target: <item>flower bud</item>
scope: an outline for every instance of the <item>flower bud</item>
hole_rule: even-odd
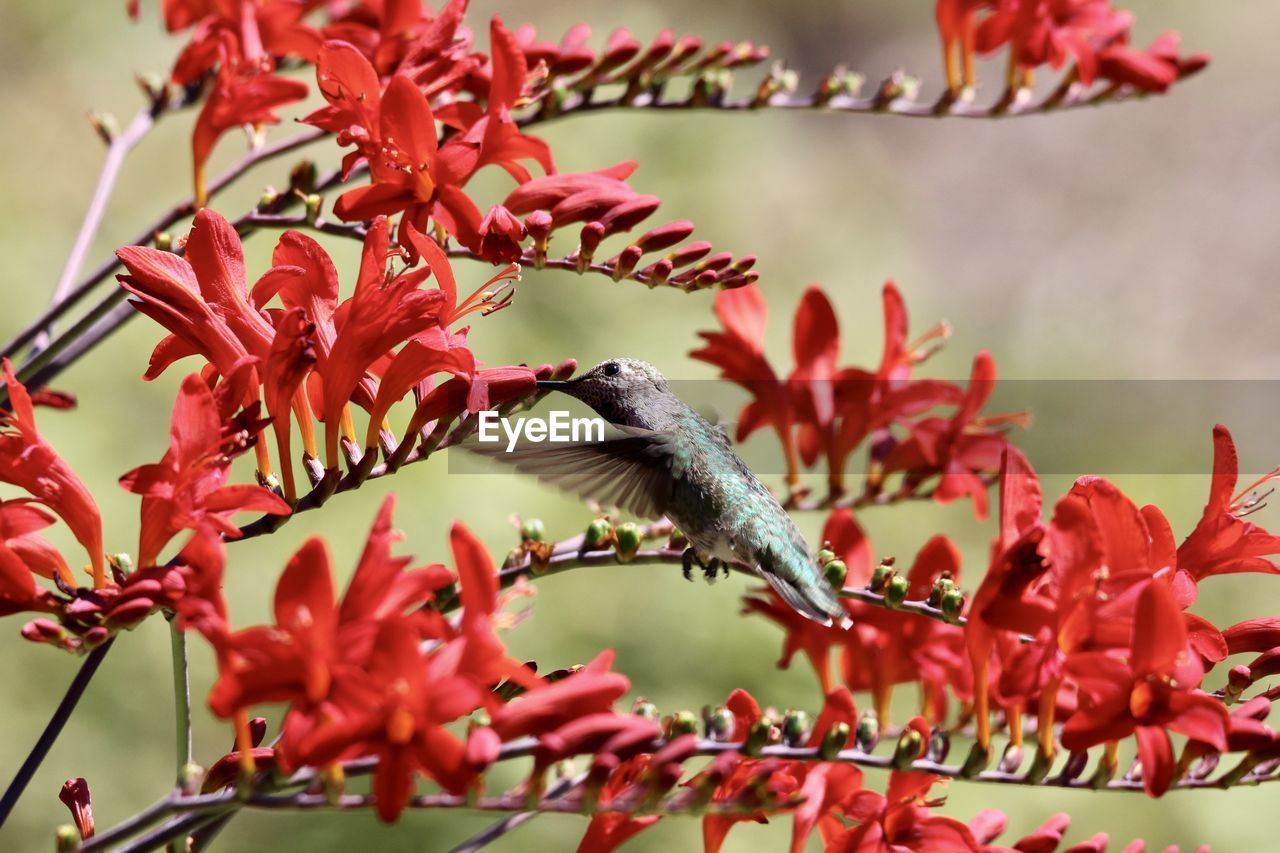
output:
[[[972,778],[985,770],[990,760],[990,751],[988,747],[983,747],[981,743],[974,742],[961,768],[960,774],[961,778]]]
[[[934,727],[931,731],[925,757],[929,760],[940,764],[945,762],[950,750],[950,735],[946,730],[940,727]]]
[[[868,587],[872,592],[882,592],[894,573],[892,558],[885,558],[876,567],[873,571]]]
[[[879,725],[877,715],[872,711],[866,711],[861,716],[858,722],[855,740],[856,745],[861,751],[869,753],[874,750],[879,738]]]
[[[900,607],[906,598],[909,588],[909,582],[906,577],[899,575],[894,575],[889,581],[884,593],[886,604],[891,607]]]
[[[837,559],[837,554],[829,547],[829,543],[824,543],[823,547],[816,553],[815,558],[820,566],[824,566],[830,562]]]
[[[830,761],[835,759],[839,753],[847,745],[850,734],[850,728],[848,724],[842,721],[834,724],[825,734],[819,747],[819,756],[824,760]]]
[[[668,538],[668,548],[672,550],[677,550],[684,551],[689,545],[687,537],[684,533],[677,528],[673,528]]]
[[[763,748],[770,740],[772,725],[768,719],[760,718],[753,723],[745,738],[742,752],[747,755],[758,755]]]
[[[643,254],[638,246],[633,245],[627,247],[618,254],[609,264],[614,267],[612,277],[616,282],[630,275],[637,265]]]
[[[92,111],[87,115],[92,126],[104,143],[111,145],[120,133],[119,124],[115,116],[109,113],[100,113]]]
[[[256,207],[257,211],[261,213],[266,213],[271,211],[279,202],[282,196],[278,190],[271,186],[266,186],[260,195]]]
[[[929,605],[936,608],[940,607],[942,598],[949,592],[955,589],[955,585],[953,580],[949,576],[944,574],[935,581],[927,601]]]
[[[205,776],[205,769],[199,764],[192,762],[182,764],[178,774],[178,785],[186,796],[199,792]]]
[[[542,268],[546,260],[549,236],[553,225],[553,220],[549,212],[542,210],[535,210],[524,219],[524,226],[528,235],[533,238],[534,258],[534,266],[538,269]]]
[[[901,733],[896,744],[892,761],[892,765],[895,769],[904,770],[919,758],[925,746],[925,742],[919,731],[913,728],[906,728]]]
[[[735,733],[735,716],[726,708],[722,706],[713,709],[708,709],[708,713],[704,716],[706,735],[710,740],[725,741],[732,739]]]
[[[833,589],[839,590],[844,587],[847,576],[847,567],[843,560],[834,559],[825,563],[824,572],[824,576]]]
[[[632,707],[632,714],[653,721],[657,721],[659,716],[659,712],[656,705],[641,697],[636,699]]]
[[[695,734],[698,729],[698,718],[691,711],[681,710],[668,717],[664,724],[665,736],[669,739],[674,739],[689,734]]]
[[[1068,758],[1063,767],[1060,776],[1063,781],[1071,781],[1077,779],[1083,772],[1087,765],[1089,760],[1089,756],[1087,751],[1082,750],[1069,753]]]
[[[642,532],[639,526],[632,522],[628,522],[617,526],[615,533],[617,546],[616,548],[618,557],[621,562],[626,562],[632,559],[638,550],[643,540]]]
[[[162,251],[172,251],[173,245],[173,239],[172,234],[166,231],[160,231],[155,233],[153,242],[156,249]]]
[[[312,193],[304,196],[304,215],[308,224],[314,226],[317,222],[321,213],[322,198],[318,194]]]
[[[1006,748],[999,763],[998,768],[1001,772],[1010,774],[1015,773],[1022,763],[1024,752],[1023,748],[1019,745],[1010,743]]]
[[[804,710],[788,710],[784,717],[781,729],[783,742],[790,746],[797,746],[803,741],[809,729],[809,716]]]
[[[302,159],[293,166],[289,174],[289,192],[299,196],[306,196],[314,193],[317,181],[317,167],[315,161],[308,159]]]
[[[523,542],[543,542],[545,531],[544,523],[539,519],[529,519],[524,521],[521,527],[521,538]]]
[[[75,824],[75,828],[79,839],[89,839],[95,834],[94,819],[90,791],[85,778],[74,778],[66,781],[59,794],[59,799],[70,811]]]
[[[612,530],[612,526],[608,518],[596,518],[588,525],[584,537],[584,550],[598,550],[607,546]]]
[[[960,621],[965,602],[964,594],[959,589],[953,589],[943,595],[941,601],[941,610],[945,619],[949,622],[956,623]]]
[[[55,832],[55,841],[57,853],[74,853],[80,849],[81,845],[81,838],[75,826],[65,824],[58,827]]]

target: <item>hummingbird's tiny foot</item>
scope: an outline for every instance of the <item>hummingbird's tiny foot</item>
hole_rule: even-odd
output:
[[[701,564],[693,547],[687,547],[682,555],[682,573],[685,580],[693,582],[692,571],[695,562]]]
[[[704,578],[709,585],[714,584],[722,565],[722,561],[717,558],[713,558],[701,566],[704,573]],[[725,566],[726,577],[729,571]]]

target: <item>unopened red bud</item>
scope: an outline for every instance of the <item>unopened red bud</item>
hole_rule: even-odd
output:
[[[48,619],[40,618],[28,622],[22,629],[22,636],[30,641],[60,644],[67,638],[67,632],[61,625]]]
[[[689,237],[694,231],[694,224],[684,219],[661,226],[650,231],[638,238],[634,244],[644,253],[660,251],[676,245]]]
[[[599,74],[610,71],[630,61],[640,53],[641,45],[626,29],[618,28],[611,33],[604,50],[593,73]]]
[[[749,255],[741,258],[733,263],[731,269],[736,272],[742,274],[746,273],[754,267],[757,261],[757,257],[753,255]]]
[[[107,616],[106,623],[108,627],[117,627],[132,626],[146,617],[155,607],[155,603],[151,598],[143,596],[125,601],[117,606],[113,607]]]
[[[672,264],[674,268],[684,267],[701,259],[711,252],[713,246],[707,241],[697,241],[686,245],[669,254],[667,258]]]
[[[465,748],[464,761],[471,769],[479,771],[487,768],[498,760],[501,747],[501,739],[493,729],[488,727],[483,727],[472,730],[468,735]]]
[[[639,526],[630,522],[617,526],[615,533],[619,561],[626,562],[632,559],[638,550],[643,540],[642,532]]]
[[[620,280],[630,275],[635,269],[643,254],[639,247],[633,245],[627,247],[608,264],[613,267],[612,276],[614,280]]]
[[[579,241],[579,272],[583,272],[593,258],[594,254],[606,232],[605,223],[598,221],[593,221],[585,224],[581,230]]]
[[[70,810],[79,839],[90,839],[95,833],[94,819],[89,786],[84,778],[74,778],[66,781],[59,794],[59,799]]]
[[[1249,667],[1245,665],[1238,665],[1231,668],[1228,673],[1228,686],[1237,695],[1252,685],[1253,679],[1251,671]]]
[[[648,285],[652,286],[657,286],[666,283],[673,269],[672,261],[664,258],[648,266],[641,271],[641,276]]]
[[[544,210],[536,210],[528,215],[524,221],[524,226],[528,234],[536,241],[545,242],[549,236],[552,228],[553,222],[551,214]]]
[[[91,648],[100,644],[108,639],[110,635],[110,631],[106,627],[100,626],[95,626],[84,632],[83,637],[84,646]]]
[[[607,233],[611,234],[629,230],[652,215],[660,205],[660,199],[653,195],[639,195],[610,209],[600,220],[605,227]]]

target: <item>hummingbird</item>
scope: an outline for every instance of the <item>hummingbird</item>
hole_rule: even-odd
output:
[[[518,470],[605,506],[616,506],[642,518],[656,519],[666,515],[690,542],[683,556],[684,577],[691,579],[695,562],[711,582],[722,567],[727,576],[729,563],[740,565],[763,577],[793,609],[823,624],[847,624],[847,614],[790,516],[733,449],[726,433],[676,396],[658,369],[643,361],[615,357],[569,380],[538,380],[538,389],[559,391],[580,400],[613,426],[618,435],[593,442],[527,445],[483,453],[511,464]]]

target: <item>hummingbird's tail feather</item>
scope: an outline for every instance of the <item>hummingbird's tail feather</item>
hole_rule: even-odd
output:
[[[834,624],[846,629],[852,623],[840,600],[823,578],[816,578],[813,582],[803,583],[796,583],[771,571],[763,571],[762,574],[772,587],[789,606],[806,616],[825,625]]]

